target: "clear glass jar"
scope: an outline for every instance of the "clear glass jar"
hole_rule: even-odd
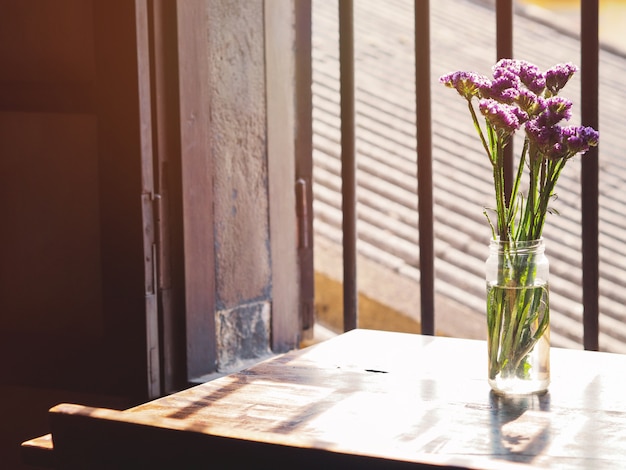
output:
[[[486,262],[488,367],[488,381],[494,392],[502,395],[541,393],[547,391],[550,379],[549,284],[548,286],[549,263],[544,251],[544,241],[542,239],[522,242],[491,240],[489,257]]]

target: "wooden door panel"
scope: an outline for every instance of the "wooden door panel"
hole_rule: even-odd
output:
[[[38,0],[30,2],[16,2],[12,0],[0,0],[0,102],[2,109],[58,112],[93,112],[93,87],[95,76],[93,25],[93,6],[91,1],[79,0]]]
[[[99,225],[98,163],[97,158],[96,121],[94,116],[80,115],[24,113],[11,113],[1,112],[0,118],[0,172],[2,179],[0,186],[0,212],[3,216],[3,227],[0,231],[0,272],[2,327],[6,332],[46,332],[53,334],[71,329],[92,334],[102,331],[102,306]]]
[[[147,380],[146,313],[141,199],[142,187],[136,2],[124,0],[0,0],[0,210],[3,215],[0,236],[0,356],[11,357],[0,382],[39,385],[146,398]]]
[[[13,0],[0,0],[0,55],[3,61],[3,66],[0,70],[0,80],[12,82],[26,81],[30,83],[43,82],[50,83],[71,83],[91,81],[94,76],[93,7],[91,1],[79,0],[36,0],[28,2],[17,2]]]

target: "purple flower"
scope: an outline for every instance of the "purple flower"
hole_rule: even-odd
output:
[[[562,127],[557,125],[547,126],[540,124],[537,119],[525,123],[526,131],[529,138],[536,146],[539,151],[544,157],[552,159],[565,158],[569,158],[578,153],[584,153],[591,147],[597,145],[599,140],[599,133],[590,127],[578,126],[572,126]]]
[[[564,64],[558,64],[547,70],[545,74],[546,88],[550,91],[552,95],[556,95],[567,83],[572,76],[578,69],[574,64],[568,63]]]
[[[563,97],[557,96],[546,98],[545,102],[546,106],[546,111],[559,116],[563,119],[568,120],[571,116],[571,112],[572,102],[568,99]]]
[[[529,120],[530,118],[529,114],[518,106],[511,106],[511,110],[515,115],[517,118],[519,122],[519,124],[518,128],[523,124]]]
[[[482,98],[489,99],[493,99],[502,103],[510,104],[513,103],[519,94],[520,81],[517,76],[510,74],[502,74],[488,83],[484,83],[480,88],[480,94]]]
[[[540,151],[545,154],[550,153],[552,148],[557,144],[561,142],[561,129],[558,125],[547,126],[540,122],[538,118],[526,122],[525,127],[527,135],[530,141],[533,142]]]
[[[557,96],[555,96],[545,99],[545,111],[540,115],[544,126],[551,126],[563,120],[568,120],[571,118],[572,110],[571,112],[572,102],[565,98]]]
[[[546,103],[544,98],[536,94],[528,89],[523,89],[519,91],[519,94],[516,100],[517,105],[530,116],[535,116],[545,111],[546,107]]]
[[[513,76],[531,91],[536,94],[541,94],[545,88],[546,84],[544,75],[542,74],[537,66],[527,61],[511,59],[502,59],[494,66],[493,70],[494,78],[498,78],[502,76]]]
[[[498,102],[497,100],[491,99],[481,99],[479,102],[479,109],[491,126],[496,130],[508,135],[513,133],[521,126],[520,118],[527,119],[527,115],[520,113],[524,113],[518,107]]]
[[[494,65],[492,79],[469,72],[458,72],[443,76],[440,80],[446,85],[455,89],[467,99],[471,117],[484,149],[493,167],[497,222],[490,223],[494,239],[498,236],[513,240],[531,240],[541,237],[546,215],[549,211],[548,204],[563,166],[574,155],[585,152],[591,147],[598,145],[599,135],[593,128],[581,126],[561,126],[560,122],[569,120],[572,115],[572,101],[558,96],[559,90],[563,88],[577,69],[573,64],[560,64],[553,67],[544,74],[534,65],[525,61],[503,58]],[[506,200],[504,176],[504,150],[517,130],[523,126],[525,130],[525,137],[510,199],[515,202],[520,196],[530,203],[523,204],[520,211]],[[521,194],[526,183],[522,180],[526,168],[529,178],[526,197]],[[473,101],[474,97],[478,97],[478,116]]]
[[[579,153],[585,153],[590,147],[597,146],[599,141],[599,133],[591,127],[579,126],[570,126],[562,128],[562,134],[563,140],[567,147],[568,151],[572,155]]]
[[[478,96],[480,89],[490,82],[488,78],[473,72],[469,72],[457,71],[441,76],[439,81],[450,88],[455,88],[459,94],[468,100],[475,96]]]
[[[533,64],[523,61],[521,62],[519,76],[522,83],[532,92],[539,95],[543,92],[546,86],[546,78],[540,71],[538,67]]]
[[[522,61],[514,59],[503,58],[499,60],[492,68],[494,78],[498,78],[500,76],[513,74],[511,75],[519,76],[521,64]]]

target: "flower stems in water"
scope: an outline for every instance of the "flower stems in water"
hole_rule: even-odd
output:
[[[534,254],[519,255],[513,251],[504,250],[500,264],[498,281],[487,285],[487,312],[489,360],[489,378],[494,379],[499,375],[505,378],[515,377],[524,379],[530,366],[525,360],[547,329],[549,322],[548,282],[536,279],[535,273]]]

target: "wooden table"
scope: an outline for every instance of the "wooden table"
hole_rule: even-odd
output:
[[[355,330],[318,345],[273,358],[251,368],[124,411],[105,410],[66,404],[51,409],[53,446],[49,450],[59,467],[83,468],[89,459],[89,468],[111,468],[122,460],[132,469],[159,464],[169,468],[338,468],[437,468],[441,466],[496,469],[521,468],[598,469],[626,468],[626,355],[552,348],[552,382],[549,392],[542,396],[503,398],[491,393],[486,380],[486,342],[366,330]],[[26,458],[32,452],[45,450],[46,445],[33,441],[23,444]]]

